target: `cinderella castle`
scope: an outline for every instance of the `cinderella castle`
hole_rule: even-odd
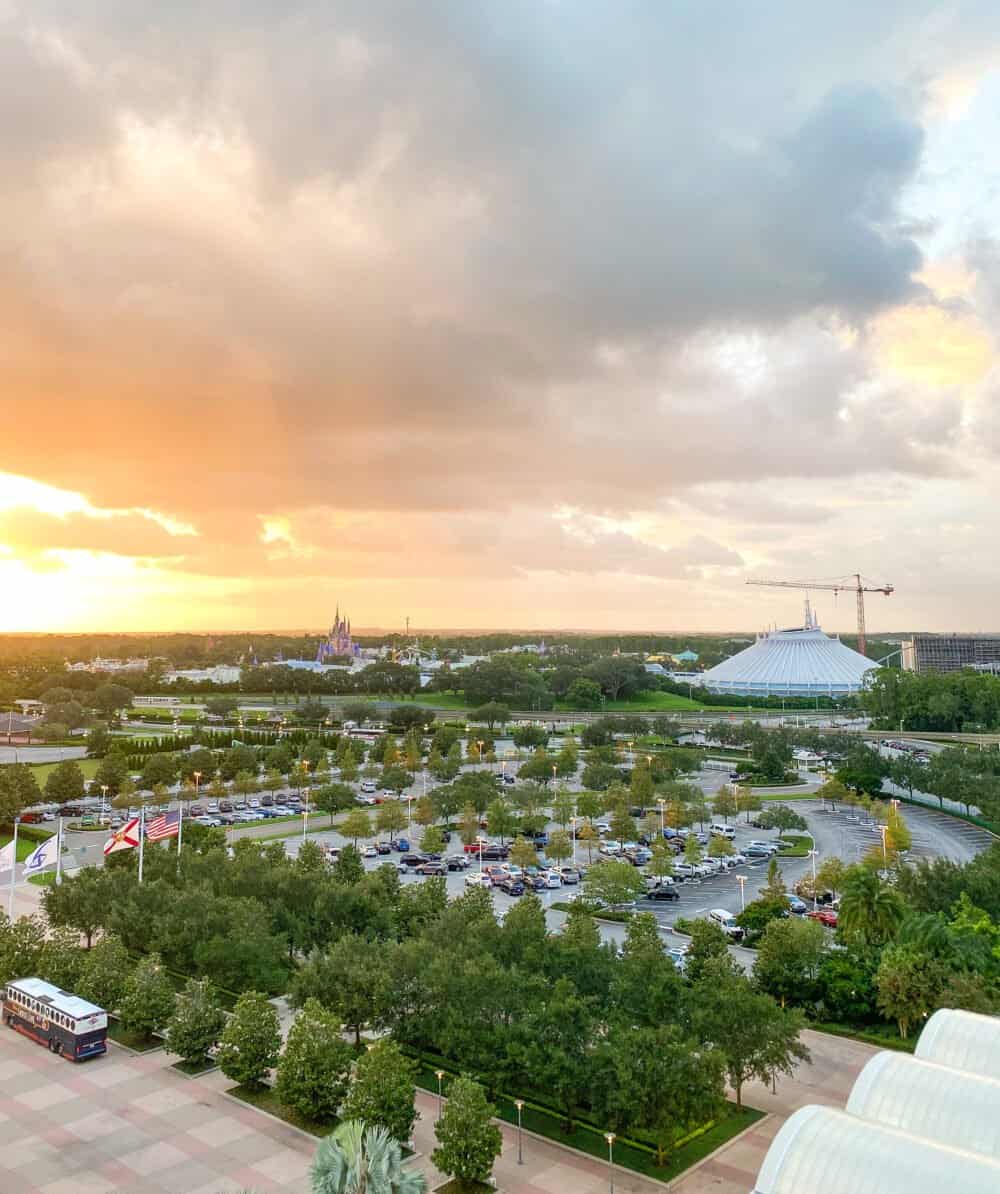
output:
[[[338,604],[333,624],[326,639],[320,641],[315,659],[316,663],[324,664],[336,657],[355,657],[360,655],[360,646],[353,641],[351,633],[351,625],[349,619],[341,617]]]

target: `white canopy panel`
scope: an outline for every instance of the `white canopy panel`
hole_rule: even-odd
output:
[[[863,1120],[833,1108],[808,1105],[789,1117],[772,1143],[759,1173],[754,1194],[966,1194],[996,1194],[1000,1188],[1000,1165],[985,1157],[934,1143]]]
[[[914,1052],[914,1057],[1000,1081],[1000,1018],[986,1015],[951,1009],[940,1009],[933,1014],[924,1027]]]
[[[932,1142],[981,1154],[1000,1162],[1000,1083],[985,1077],[885,1050],[872,1058],[857,1077],[845,1110],[863,1119],[918,1136]]]
[[[866,675],[877,667],[873,662],[815,626],[798,629],[777,630],[761,635],[753,645],[705,672],[700,682],[712,692],[745,695],[807,696],[816,695],[843,695],[856,692],[863,687]]]

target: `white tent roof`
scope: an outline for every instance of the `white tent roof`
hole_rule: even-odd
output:
[[[863,1119],[922,1137],[931,1142],[979,1153],[1000,1161],[1000,1082],[981,1076],[885,1050],[872,1058],[857,1077],[845,1110]]]
[[[775,630],[760,636],[754,644],[702,674],[701,683],[712,692],[754,695],[836,695],[856,692],[862,688],[866,674],[877,666],[872,661],[841,643],[839,639],[826,635],[818,626],[811,625],[798,629]]]
[[[990,1078],[1000,1080],[1000,1018],[952,1009],[940,1009],[931,1016],[920,1035],[914,1054],[919,1059],[936,1063]]]
[[[828,1107],[808,1106],[800,1109],[786,1121],[771,1145],[759,1173],[754,1194],[975,1194],[996,1194],[1000,1188],[1000,1165],[982,1156],[941,1145],[878,1125]]]

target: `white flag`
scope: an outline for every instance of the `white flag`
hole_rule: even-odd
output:
[[[13,839],[0,849],[0,873],[10,869],[15,866],[15,844]]]
[[[37,873],[49,866],[55,865],[57,860],[59,842],[58,835],[54,835],[40,844],[24,862],[24,871],[26,875]]]

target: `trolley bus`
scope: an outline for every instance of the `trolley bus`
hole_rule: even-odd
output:
[[[31,977],[8,982],[4,991],[2,1015],[5,1023],[11,1028],[48,1047],[51,1052],[74,1061],[81,1061],[107,1052],[107,1015],[105,1010],[79,997],[66,992],[39,978]]]

